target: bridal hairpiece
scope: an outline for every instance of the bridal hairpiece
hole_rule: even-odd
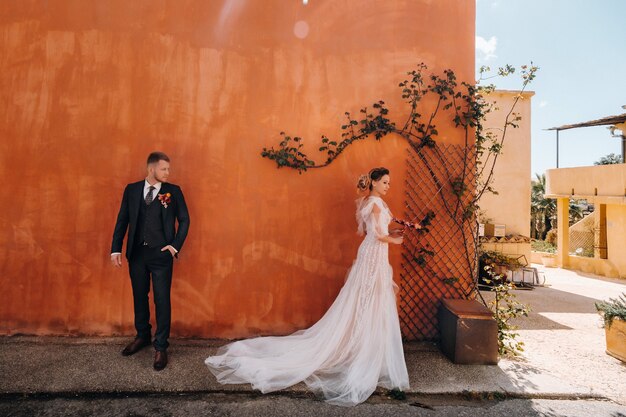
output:
[[[363,174],[358,178],[357,187],[358,189],[362,191],[366,191],[369,189],[371,182],[370,176],[367,174]]]

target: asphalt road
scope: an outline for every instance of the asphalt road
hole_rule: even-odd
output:
[[[245,417],[282,416],[296,416],[317,417],[326,416],[391,417],[414,416],[459,417],[465,416],[498,417],[566,416],[571,417],[626,417],[626,407],[609,401],[587,400],[515,399],[468,399],[459,397],[431,396],[410,397],[403,401],[377,396],[356,407],[346,408],[328,405],[306,394],[299,397],[275,395],[263,395],[231,394],[206,394],[146,396],[95,398],[68,397],[46,398],[0,398],[0,416],[134,416],[237,416]]]

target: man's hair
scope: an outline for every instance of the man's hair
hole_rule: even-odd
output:
[[[147,164],[149,165],[155,163],[157,163],[162,160],[169,162],[171,162],[169,158],[165,153],[156,151],[158,152],[151,152],[147,159]]]

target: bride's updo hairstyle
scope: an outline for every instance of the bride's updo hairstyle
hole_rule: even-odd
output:
[[[380,168],[375,168],[371,170],[368,174],[361,175],[358,179],[357,186],[357,190],[360,192],[372,191],[372,181],[377,181],[381,179],[385,175],[389,175],[389,169],[382,167],[378,167]]]

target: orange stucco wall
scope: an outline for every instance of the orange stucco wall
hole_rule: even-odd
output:
[[[357,143],[330,167],[300,175],[287,169],[278,171],[271,162],[259,156],[262,147],[277,143],[279,130],[304,136],[312,153],[322,133],[338,138],[344,113],[382,98],[389,102],[393,118],[401,121],[398,81],[417,63],[424,60],[434,72],[452,67],[463,80],[474,78],[474,0],[373,0],[309,1],[308,6],[297,0],[183,0],[169,1],[26,0],[0,3],[0,167],[3,207],[0,216],[0,333],[75,334],[132,334],[132,300],[127,268],[113,269],[109,263],[110,237],[125,184],[144,178],[144,160],[151,150],[162,150],[172,157],[171,181],[183,187],[192,219],[188,240],[175,267],[173,285],[173,336],[228,337],[286,333],[315,323],[336,296],[358,247],[354,221],[354,185],[357,175],[381,164],[392,169],[392,191],[388,201],[393,211],[402,213],[406,145],[397,138]],[[444,141],[462,140],[447,124],[439,129]],[[400,248],[393,248],[393,265],[398,270]]]

